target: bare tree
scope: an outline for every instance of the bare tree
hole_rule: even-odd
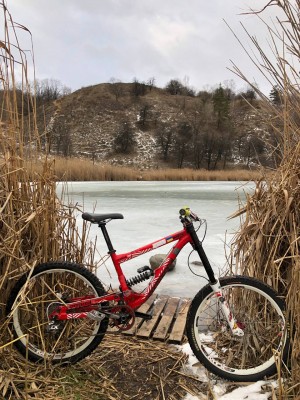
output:
[[[147,86],[144,82],[139,82],[136,77],[135,79],[134,77],[133,81],[131,93],[135,98],[137,98],[146,94]]]
[[[166,161],[169,159],[169,155],[172,148],[172,146],[174,142],[174,138],[175,134],[174,133],[174,129],[169,125],[164,123],[160,123],[156,131],[156,133],[158,140],[158,145],[164,161]]]
[[[181,82],[177,79],[171,79],[167,84],[165,88],[165,90],[171,94],[171,95],[175,95],[182,94],[183,92],[183,86]]]
[[[71,89],[61,84],[60,80],[50,79],[45,79],[41,80],[36,80],[31,86],[31,90],[33,95],[34,94],[36,98],[37,104],[38,105],[44,104],[50,101],[55,100],[67,94],[71,94]]]
[[[151,92],[152,88],[156,87],[155,86],[155,77],[150,77],[147,82],[147,84]]]
[[[116,102],[122,96],[123,92],[123,86],[121,81],[113,77],[110,80],[110,89],[111,93],[115,96]]]
[[[175,150],[177,158],[177,164],[178,168],[182,168],[185,159],[189,154],[189,152],[191,148],[192,142],[191,143],[192,135],[192,128],[191,126],[188,122],[184,121],[178,124],[177,133],[175,139]]]

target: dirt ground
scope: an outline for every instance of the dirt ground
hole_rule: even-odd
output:
[[[24,359],[13,350],[0,355],[1,360],[0,375],[0,397],[6,400],[24,399],[29,400],[132,400],[182,400],[187,393],[202,399],[214,399],[209,384],[200,380],[186,369],[187,356],[181,352],[174,346],[151,340],[142,340],[118,334],[108,334],[101,344],[91,356],[75,365],[66,367],[24,364]]]

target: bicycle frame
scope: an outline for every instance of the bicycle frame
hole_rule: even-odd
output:
[[[125,253],[119,254],[113,249],[104,224],[101,228],[108,246],[112,261],[117,274],[120,285],[120,291],[100,297],[84,297],[74,298],[64,305],[60,307],[60,311],[52,313],[51,317],[61,320],[76,318],[86,318],[88,313],[93,310],[98,310],[97,305],[104,302],[115,301],[115,302],[122,301],[128,306],[134,310],[138,308],[149,298],[161,281],[166,273],[169,267],[176,258],[184,246],[188,243],[193,243],[190,234],[184,229],[169,235],[131,251]],[[164,246],[175,241],[176,242],[167,255],[165,259],[159,267],[155,269],[154,274],[146,288],[141,292],[136,292],[128,286],[121,264],[146,253]],[[79,309],[85,309],[81,312],[78,312]]]
[[[30,361],[56,365],[74,364],[89,356],[101,342],[107,331],[112,333],[125,332],[139,336],[139,332],[146,329],[150,337],[155,337],[153,330],[158,321],[164,326],[162,315],[172,311],[173,298],[166,299],[157,309],[154,292],[185,246],[190,245],[194,255],[198,255],[203,264],[201,276],[207,274],[208,283],[202,288],[202,278],[188,308],[183,328],[191,348],[198,360],[213,373],[227,380],[254,381],[276,374],[279,362],[287,362],[290,349],[289,329],[284,301],[279,294],[267,285],[252,277],[236,275],[216,278],[202,246],[206,231],[206,222],[200,219],[187,207],[178,210],[183,229],[140,247],[130,251],[117,253],[110,240],[106,227],[108,221],[125,218],[119,213],[82,213],[83,220],[99,225],[108,248],[108,255],[112,260],[118,280],[113,289],[105,290],[105,286],[90,269],[71,260],[55,260],[39,264],[19,278],[8,297],[6,306],[7,326],[12,335],[12,341],[19,352]],[[136,275],[126,279],[122,266],[138,256],[141,261]],[[150,251],[165,253],[155,271],[143,263]],[[172,339],[173,326],[165,326],[165,341]],[[176,301],[178,310],[184,303]],[[198,232],[203,233],[202,239],[198,240]],[[134,285],[147,280],[141,287]],[[176,320],[177,314],[170,316]],[[180,264],[179,270],[185,266]]]
[[[208,276],[210,285],[215,295],[219,298],[220,306],[231,330],[234,335],[243,336],[244,332],[239,326],[230,309],[227,301],[223,296],[221,287],[219,281],[215,276],[212,268],[194,228],[191,218],[182,218],[184,229],[169,235],[131,251],[121,254],[117,254],[111,243],[106,227],[106,221],[98,222],[101,229],[115,268],[120,285],[120,291],[99,297],[88,296],[70,299],[66,304],[61,306],[49,316],[50,319],[63,320],[69,319],[86,318],[90,316],[90,312],[99,310],[98,305],[107,302],[114,302],[123,304],[134,310],[138,309],[152,294],[163,278],[172,262],[175,261],[178,255],[184,246],[189,243],[197,251]],[[129,287],[122,269],[121,264],[148,252],[169,244],[174,241],[176,242],[167,255],[165,259],[159,267],[154,272],[153,276],[148,285],[142,292],[136,292]]]

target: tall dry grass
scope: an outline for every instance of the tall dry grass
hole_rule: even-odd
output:
[[[202,169],[198,170],[189,169],[185,168],[186,169],[168,169],[156,170],[148,171],[142,174],[143,179],[151,181],[155,180],[162,181],[251,181],[255,180],[260,179],[262,175],[261,171],[253,170],[243,170],[239,169],[235,170],[216,170],[210,171]]]
[[[285,1],[270,2],[266,5],[265,10],[272,6],[277,18],[272,26],[263,20],[264,12],[255,13],[260,22],[267,26],[273,48],[271,56],[268,50],[263,48],[256,38],[247,33],[257,51],[257,58],[253,57],[252,60],[273,86],[278,85],[281,101],[281,105],[274,105],[257,88],[253,87],[264,102],[264,106],[268,111],[269,118],[268,122],[277,136],[278,147],[274,151],[281,153],[282,161],[275,173],[265,177],[264,181],[257,182],[256,190],[252,196],[248,196],[246,204],[235,215],[242,215],[242,222],[240,232],[236,235],[233,245],[236,262],[235,268],[241,273],[253,275],[269,283],[285,297],[287,306],[287,316],[290,322],[292,337],[290,366],[281,371],[285,379],[283,386],[279,384],[281,398],[295,398],[300,395],[300,255],[300,147],[300,111],[299,70],[296,66],[300,57],[299,2]],[[251,85],[245,76],[235,65],[233,71]]]
[[[185,168],[186,169],[164,169],[146,170],[142,171],[133,168],[94,163],[89,159],[69,158],[55,157],[52,162],[56,180],[61,181],[134,181],[138,180],[151,181],[251,181],[260,179],[262,176],[262,171],[258,170],[244,170],[240,169],[207,171],[203,169],[197,170]],[[42,163],[30,160],[30,167],[33,173],[41,173],[42,169]]]
[[[81,262],[85,259],[92,263],[93,249],[86,245],[86,231],[84,227],[83,236],[79,235],[73,210],[62,205],[56,195],[56,183],[53,164],[47,157],[38,161],[39,171],[35,170],[29,160],[38,158],[40,140],[36,127],[34,98],[29,95],[29,78],[26,72],[34,67],[34,63],[21,48],[18,38],[19,29],[27,33],[29,42],[31,42],[31,36],[28,29],[14,22],[7,8],[5,1],[0,1],[0,7],[2,12],[0,16],[1,26],[4,27],[3,36],[0,41],[0,103],[1,107],[0,122],[0,379],[0,398],[30,398],[27,385],[30,381],[27,362],[20,362],[11,351],[10,336],[7,327],[7,320],[3,317],[7,297],[14,282],[24,271],[32,269],[39,262],[54,259],[68,259]],[[24,114],[25,107],[33,110],[33,114]],[[17,88],[16,74],[23,85]]]

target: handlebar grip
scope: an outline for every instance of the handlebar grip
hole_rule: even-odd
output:
[[[190,208],[191,207],[184,207],[180,209],[179,212],[181,218],[186,218],[195,221],[200,221],[199,216],[192,212]]]
[[[179,213],[182,218],[190,218],[195,221],[199,221],[199,217],[194,213],[192,212],[188,206],[186,206],[179,210]]]
[[[186,206],[179,210],[179,214],[183,217],[189,217],[191,213],[191,212],[190,208]]]

